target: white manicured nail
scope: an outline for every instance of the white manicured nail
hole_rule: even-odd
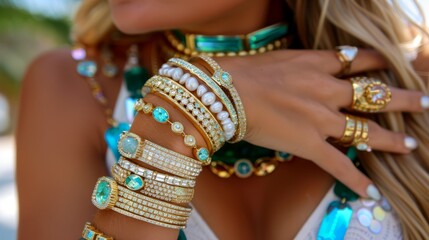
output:
[[[378,201],[379,200],[381,199],[381,195],[379,191],[375,186],[376,185],[371,184],[369,185],[368,185],[367,189],[367,193],[369,197],[373,199]]]
[[[421,97],[421,105],[423,109],[429,109],[429,96],[425,96]]]
[[[409,136],[404,138],[404,143],[405,147],[411,150],[413,150],[417,148],[418,144],[418,143],[415,138],[411,137],[410,138]]]

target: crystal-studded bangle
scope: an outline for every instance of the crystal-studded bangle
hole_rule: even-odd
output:
[[[148,140],[143,140],[137,135],[130,132],[123,132],[118,143],[118,149],[121,155],[128,158],[137,160],[159,169],[175,175],[189,179],[195,179],[202,170],[202,163],[194,159],[170,150],[154,143]]]
[[[228,97],[218,84],[210,77],[200,69],[188,62],[184,60],[177,58],[173,58],[168,60],[168,64],[180,67],[185,70],[188,71],[199,79],[207,85],[221,101],[226,108],[235,126],[239,125],[238,124],[238,120],[236,111],[233,105]]]
[[[170,115],[167,110],[162,107],[158,106],[154,106],[154,105],[150,103],[145,103],[141,98],[136,104],[136,110],[141,111],[145,114],[149,115],[150,114],[156,122],[164,124],[167,123],[171,125],[171,129],[173,133],[180,135],[184,138],[184,144],[187,146],[192,148],[194,157],[201,161],[204,165],[208,165],[211,161],[210,154],[209,150],[203,147],[198,147],[196,138],[192,135],[186,133],[183,124],[179,122],[174,122],[170,120]]]
[[[158,76],[155,76],[147,81],[145,86],[149,88],[151,92],[169,102],[184,113],[184,114],[193,124],[205,139],[207,139],[210,143],[211,153],[212,153],[220,149],[223,145],[225,141],[224,133],[220,125],[216,119],[200,100],[184,87],[170,78]],[[228,114],[227,112],[223,111],[223,113]]]
[[[231,75],[227,72],[223,70],[217,62],[210,57],[203,55],[198,55],[197,57],[190,59],[196,61],[207,69],[212,75],[212,79],[216,81],[216,83],[226,89],[233,101],[235,106],[235,108],[238,114],[238,130],[236,136],[228,142],[235,143],[240,141],[244,138],[246,131],[247,127],[247,123],[246,116],[242,102],[237,91],[233,85],[233,81]]]
[[[168,184],[174,186],[188,187],[191,188],[195,187],[195,180],[187,179],[182,178],[160,173],[149,169],[144,168],[129,161],[123,157],[120,157],[118,164],[123,168],[132,172],[144,178]]]
[[[112,174],[115,180],[120,184],[125,186],[129,189],[134,191],[138,191],[143,194],[149,196],[162,200],[169,202],[178,203],[189,203],[192,199],[194,195],[194,188],[186,188],[177,186],[173,186],[148,179],[144,179],[137,175],[133,174],[129,171],[122,168],[116,164],[112,168]]]
[[[195,95],[201,98],[201,102],[208,107],[213,115],[216,115],[219,122],[222,122],[222,126],[226,140],[230,140],[235,134],[236,128],[234,124],[230,118],[228,112],[223,110],[224,105],[219,101],[217,101],[216,96],[213,92],[209,91],[208,87],[202,83],[200,84],[196,78],[189,73],[185,71],[180,67],[171,66],[167,64],[163,64],[159,70],[159,74],[168,77],[185,86],[187,90],[191,91],[195,91]]]
[[[82,233],[82,238],[86,240],[113,240],[113,238],[106,235],[95,228],[90,222],[86,222]]]
[[[95,199],[94,205],[100,209],[110,209],[131,217],[129,214],[137,215],[145,219],[139,219],[144,221],[159,225],[158,223],[165,224],[169,227],[180,228],[185,226],[186,222],[190,215],[191,208],[180,206],[165,202],[140,194],[134,192],[117,184],[117,193],[110,188],[112,182],[116,183],[115,180],[108,177],[101,177],[97,183],[94,189],[92,198]],[[114,205],[106,204],[107,203],[114,203]]]

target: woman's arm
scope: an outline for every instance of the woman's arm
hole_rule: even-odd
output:
[[[77,239],[84,222],[92,219],[96,210],[92,205],[89,199],[95,182],[98,177],[106,174],[104,163],[104,152],[105,147],[100,138],[101,130],[107,126],[100,126],[102,114],[97,114],[100,108],[93,99],[86,84],[78,78],[73,69],[74,63],[69,56],[69,52],[64,50],[47,54],[37,59],[30,67],[25,76],[22,87],[21,102],[17,134],[17,177],[19,200],[19,239]]]

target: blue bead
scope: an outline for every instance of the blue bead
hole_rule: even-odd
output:
[[[118,150],[118,142],[120,138],[121,133],[124,131],[128,131],[130,128],[130,124],[122,122],[117,125],[118,126],[112,127],[107,129],[105,133],[105,140],[109,149],[112,151],[115,157],[116,161],[118,161],[121,155],[120,154]]]
[[[207,161],[209,157],[209,151],[205,148],[200,148],[197,152],[197,156],[200,161]]]
[[[139,176],[134,174],[130,174],[125,180],[125,185],[130,189],[136,191],[140,189],[144,186],[144,182],[142,178]]]
[[[350,206],[346,203],[342,203],[339,201],[334,201],[330,203],[328,208],[327,213],[324,217],[320,226],[317,237],[318,240],[343,240],[347,230],[349,224],[353,214],[353,211]]]
[[[86,77],[94,77],[97,71],[97,64],[93,61],[82,61],[77,64],[77,71],[81,76]]]
[[[164,108],[160,107],[155,107],[153,110],[152,114],[154,119],[159,122],[162,123],[163,123],[167,122],[169,118],[169,114],[168,113]]]

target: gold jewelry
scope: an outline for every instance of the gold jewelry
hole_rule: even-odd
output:
[[[224,178],[228,178],[235,174],[238,178],[247,178],[253,175],[253,174],[260,177],[269,175],[276,169],[279,163],[292,160],[294,155],[281,156],[277,151],[275,157],[264,157],[259,159],[254,163],[247,159],[240,159],[235,162],[232,166],[225,163],[221,161],[212,161],[210,168],[213,173],[219,177]]]
[[[188,187],[191,188],[195,187],[195,180],[187,179],[182,178],[160,173],[149,169],[144,168],[129,161],[123,157],[120,157],[118,164],[123,168],[132,172],[146,179],[149,179],[168,184],[174,186]]]
[[[178,203],[189,203],[192,199],[194,195],[194,188],[186,188],[175,186],[171,186],[164,183],[157,182],[149,179],[142,180],[143,184],[142,183],[141,189],[129,189],[132,190],[136,190],[147,196],[155,197],[155,198],[169,202]],[[112,175],[117,182],[128,187],[126,180],[132,176],[131,172],[126,170],[122,168],[116,163],[111,170]]]
[[[368,119],[362,118],[346,114],[346,129],[343,134],[343,135],[337,142],[346,147],[351,146],[355,146],[358,150],[371,152],[371,148],[368,146],[369,138],[369,134]]]
[[[121,155],[128,158],[137,160],[159,169],[175,175],[189,179],[195,179],[202,170],[202,163],[194,159],[170,150],[147,140],[142,141],[138,135],[130,132],[123,132],[118,142],[118,149]]]
[[[90,222],[86,222],[82,233],[82,238],[86,240],[113,240],[113,238],[106,235],[100,231],[95,228]]]
[[[178,109],[182,111],[185,115],[193,124],[201,134],[205,138],[211,153],[218,150],[224,144],[225,140],[223,131],[217,120],[201,101],[183,86],[167,77],[155,76],[147,81],[145,86],[150,88],[152,92],[161,97],[165,100],[171,103]]]
[[[391,91],[389,87],[385,84],[373,78],[363,77],[355,77],[348,79],[351,81],[353,89],[353,102],[351,108],[358,111],[365,112],[378,112],[386,107],[391,100]]]
[[[337,142],[343,145],[347,145],[352,143],[354,138],[354,135],[356,127],[356,123],[355,118],[350,115],[346,114],[346,127],[344,131],[343,135]]]
[[[215,80],[218,85],[221,86],[227,90],[234,103],[236,110],[238,114],[238,126],[237,133],[234,138],[229,141],[231,143],[235,143],[240,141],[244,138],[246,131],[247,127],[247,123],[246,116],[242,102],[237,91],[233,85],[233,81],[231,75],[220,67],[220,65],[211,58],[205,55],[200,55],[195,58],[195,60],[203,60],[197,62],[201,63],[212,75],[212,79]]]
[[[345,75],[349,74],[351,69],[351,65],[353,61],[357,55],[358,51],[358,47],[343,45],[345,46],[337,46],[336,49],[336,53],[338,58],[342,65],[342,68],[339,74],[340,75]]]
[[[238,120],[236,111],[233,105],[228,97],[225,93],[216,82],[205,73],[190,63],[181,59],[175,58],[171,58],[173,59],[168,60],[168,63],[182,68],[188,71],[206,84],[215,94],[221,101],[228,111],[232,121],[237,128],[238,122]]]
[[[171,125],[171,129],[173,133],[180,135],[184,138],[184,144],[189,147],[193,148],[193,155],[199,160],[206,165],[210,163],[211,160],[209,150],[203,147],[198,147],[196,138],[192,135],[185,133],[183,124],[179,122],[173,122],[170,120],[170,116],[167,110],[159,106],[154,106],[150,103],[146,103],[141,99],[137,102],[135,108],[137,111],[141,111],[145,114],[152,116],[154,120],[160,123],[167,123]]]

